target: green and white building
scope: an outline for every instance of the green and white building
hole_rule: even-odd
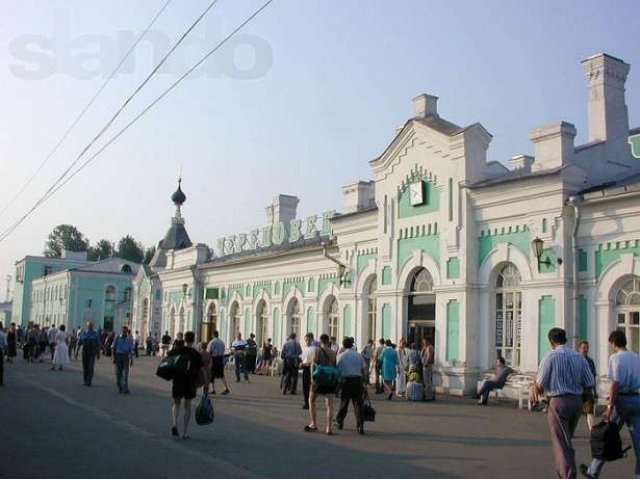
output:
[[[635,352],[640,343],[640,129],[630,129],[625,98],[625,83],[630,65],[603,53],[582,61],[587,79],[589,133],[586,145],[575,145],[576,128],[566,120],[542,126],[530,134],[534,155],[516,155],[505,163],[487,160],[491,134],[479,123],[461,127],[439,116],[436,96],[420,95],[413,100],[413,113],[383,152],[370,163],[373,179],[343,186],[344,204],[340,214],[330,211],[303,219],[296,218],[297,197],[279,194],[267,208],[266,225],[241,234],[227,235],[215,243],[212,258],[205,244],[190,244],[180,209],[186,199],[181,190],[172,196],[178,210],[150,268],[139,272],[135,282],[134,329],[172,332],[194,329],[204,340],[215,327],[228,342],[236,331],[257,334],[259,342],[269,337],[279,346],[290,332],[355,336],[357,346],[379,337],[417,341],[426,336],[434,340],[438,389],[454,394],[471,393],[482,373],[493,366],[497,353],[521,371],[534,371],[549,347],[545,335],[552,326],[565,327],[572,341],[589,339],[599,372],[606,371],[608,333],[617,327],[625,330]]]

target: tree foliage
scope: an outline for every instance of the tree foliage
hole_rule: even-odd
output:
[[[87,251],[87,259],[91,261],[96,261],[105,259],[111,257],[115,252],[115,247],[114,243],[109,241],[105,239],[101,239],[95,246],[90,246]]]
[[[88,250],[89,242],[86,238],[74,225],[62,224],[55,227],[48,237],[45,247],[44,255],[47,257],[61,258],[63,250],[78,252]]]
[[[128,235],[118,241],[117,254],[118,256],[127,260],[138,263],[142,262],[144,255],[144,250],[141,244],[139,244],[132,236]]]
[[[153,246],[150,247],[145,249],[144,257],[143,262],[144,264],[148,265],[151,261],[156,252],[156,248],[154,244]]]

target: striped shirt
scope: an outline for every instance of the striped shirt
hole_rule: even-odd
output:
[[[546,355],[540,364],[537,379],[537,384],[541,387],[548,396],[576,395],[582,395],[585,389],[595,387],[595,381],[588,364],[582,355],[569,348],[565,345],[560,345]]]

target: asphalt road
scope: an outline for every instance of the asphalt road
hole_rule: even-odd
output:
[[[376,423],[366,423],[366,435],[360,437],[355,430],[355,420],[350,411],[343,431],[334,430],[333,437],[318,432],[307,433],[302,430],[308,422],[307,412],[301,409],[302,396],[281,395],[277,378],[251,376],[251,384],[231,382],[232,395],[214,397],[216,419],[212,425],[198,426],[193,422],[188,441],[170,436],[171,383],[154,376],[158,358],[139,357],[130,373],[130,395],[118,395],[112,364],[104,357],[98,364],[94,387],[83,387],[80,365],[76,362],[63,371],[48,371],[49,364],[28,364],[19,359],[13,364],[5,364],[5,386],[0,388],[0,478],[175,478],[264,477],[307,478],[439,478],[462,477],[503,478],[555,478],[546,415],[517,409],[514,402],[490,400],[489,406],[480,407],[472,399],[441,396],[434,402],[416,404],[398,398],[388,402],[378,395],[371,395],[378,414]],[[629,478],[633,477],[634,459],[632,455],[605,467],[605,478]],[[574,441],[579,463],[590,461],[586,423],[581,422]],[[324,408],[319,413],[320,431],[324,425]],[[630,443],[628,432],[624,429],[623,442]]]

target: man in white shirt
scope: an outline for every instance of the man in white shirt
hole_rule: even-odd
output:
[[[338,413],[336,417],[336,424],[338,429],[342,430],[344,425],[344,420],[347,414],[349,402],[353,402],[357,425],[358,434],[364,434],[362,415],[363,385],[363,376],[366,367],[363,357],[353,349],[354,339],[347,336],[343,341],[343,352],[337,357],[337,367],[340,369],[343,383],[340,391],[341,401],[341,405]]]
[[[240,382],[242,373],[247,383],[249,383],[249,378],[248,373],[246,369],[246,350],[248,346],[247,342],[243,339],[241,332],[237,332],[236,336],[236,340],[233,341],[231,346],[234,353],[235,372],[236,376],[236,382]]]
[[[603,416],[603,420],[617,423],[621,427],[626,423],[630,433],[636,458],[635,471],[635,477],[640,479],[640,356],[626,349],[627,341],[625,334],[621,331],[616,330],[609,335],[609,343],[614,352],[610,357],[608,376],[610,380],[608,403],[607,408]],[[589,468],[582,463],[579,468],[581,473],[588,478],[598,478],[606,461],[594,458]]]
[[[302,381],[304,401],[302,408],[305,410],[309,410],[309,397],[311,377],[311,364],[315,354],[316,348],[313,344],[314,337],[312,333],[307,333],[304,338],[305,345],[302,349],[302,354],[300,354],[302,370]]]

